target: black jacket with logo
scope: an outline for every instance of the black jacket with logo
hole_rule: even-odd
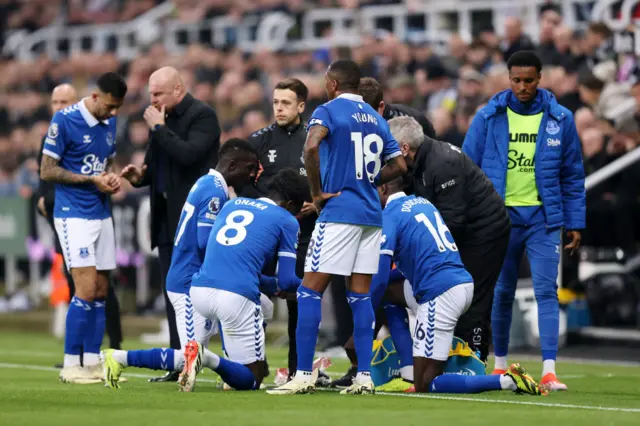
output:
[[[307,134],[307,127],[302,123],[284,128],[274,123],[252,134],[249,138],[249,142],[257,149],[262,170],[255,187],[254,195],[261,196],[267,196],[267,186],[276,173],[285,168],[292,168],[299,171],[300,175],[306,176],[306,170],[304,165],[303,152]],[[314,214],[300,220],[300,243],[308,243],[318,215]],[[249,190],[242,194],[249,196]]]
[[[415,194],[431,201],[440,212],[445,223],[450,230],[455,241],[460,245],[470,242],[489,241],[501,236],[511,228],[511,223],[504,203],[483,171],[465,154],[457,147],[448,143],[425,137],[423,144],[418,148],[412,170],[413,176],[413,190]]]
[[[423,130],[423,134],[431,138],[435,138],[436,136],[435,130],[431,122],[426,117],[424,114],[417,110],[407,106],[399,104],[386,104],[383,113],[383,118],[388,121],[396,117],[403,116],[409,116],[414,118],[421,126]]]

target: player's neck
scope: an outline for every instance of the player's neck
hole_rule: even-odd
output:
[[[342,91],[337,91],[336,90],[334,99],[344,94],[353,95],[358,95],[359,97],[359,92],[358,94],[357,90],[344,90]]]
[[[82,100],[82,101],[87,110],[93,117],[97,119],[94,109],[95,109],[95,103],[92,98],[88,97],[83,99]]]

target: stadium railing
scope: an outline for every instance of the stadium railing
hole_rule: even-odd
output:
[[[308,10],[300,16],[299,36],[291,37],[289,31],[297,25],[296,17],[282,12],[272,12],[261,15],[248,15],[239,22],[226,16],[190,23],[168,18],[174,10],[171,2],[166,2],[128,23],[71,27],[51,26],[27,35],[26,30],[9,36],[2,53],[12,54],[20,60],[32,61],[42,53],[55,60],[66,53],[92,52],[101,53],[112,46],[120,59],[133,59],[144,46],[160,40],[171,54],[179,54],[190,44],[203,43],[220,48],[234,43],[244,51],[251,52],[262,49],[278,50],[284,47],[294,50],[305,50],[341,46],[359,45],[362,36],[384,27],[382,22],[391,22],[390,30],[401,40],[406,40],[410,34],[423,37],[442,49],[452,32],[459,32],[467,42],[485,19],[490,21],[498,34],[502,35],[504,18],[513,15],[523,18],[525,32],[537,41],[539,27],[538,10],[547,0],[469,0],[450,2],[426,1],[411,11],[404,5],[381,5],[350,9],[329,8]],[[593,0],[563,0],[561,4],[565,23],[573,29],[583,29],[590,19],[589,6]],[[328,22],[333,30],[328,38],[317,29]],[[410,26],[408,18],[421,23]],[[602,7],[596,10],[608,10]]]

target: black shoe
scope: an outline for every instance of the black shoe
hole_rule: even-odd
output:
[[[329,376],[324,372],[320,370],[319,373],[318,378],[316,382],[316,387],[329,387],[331,384],[331,380]]]
[[[341,389],[346,388],[352,385],[357,373],[357,367],[352,365],[344,376],[330,383],[330,388],[339,388]]]
[[[147,381],[151,382],[177,382],[179,377],[180,372],[176,371],[169,371],[171,372],[167,372],[164,376],[152,378]]]

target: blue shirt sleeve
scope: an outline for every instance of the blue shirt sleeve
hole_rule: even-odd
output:
[[[283,257],[297,259],[296,251],[297,252],[299,229],[299,225],[297,221],[294,217],[289,215],[283,222],[281,227],[278,254],[279,260],[281,261]]]
[[[329,136],[332,130],[332,122],[331,117],[327,108],[323,104],[315,109],[308,123],[309,130],[312,126],[319,125],[324,126],[328,131]]]
[[[266,276],[268,275],[260,274],[260,291],[268,296],[273,296],[278,290],[278,281],[276,277]]]
[[[278,252],[279,263],[278,264],[278,286],[285,291],[291,291],[299,286],[302,281],[295,275],[295,269],[297,258],[296,252],[297,248],[299,229],[299,225],[297,221],[294,217],[289,215],[282,223],[280,241]]]
[[[374,311],[379,306],[388,286],[392,258],[389,255],[380,253],[378,273],[373,276],[370,290],[372,303]]]
[[[386,214],[383,217],[382,243],[381,245],[380,254],[387,255],[393,257],[395,252],[396,246],[396,228],[393,222],[393,218]]]
[[[57,112],[53,117],[46,136],[43,150],[43,154],[53,158],[57,160],[61,160],[68,144],[65,126],[65,117],[61,112]]]
[[[198,246],[200,250],[206,249],[206,247],[210,233],[221,207],[226,202],[226,195],[220,191],[206,191],[208,192],[201,197],[202,198],[197,208],[197,224]]]
[[[387,123],[385,120],[381,120],[381,125],[383,129],[384,136],[383,141],[383,148],[381,157],[385,162],[397,156],[402,155],[398,143],[391,133]]]

